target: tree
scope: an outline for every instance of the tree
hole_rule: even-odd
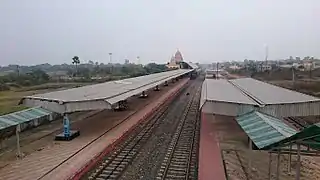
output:
[[[311,58],[308,56],[307,56],[303,58],[303,61],[307,61]]]
[[[80,60],[78,56],[75,56],[71,59],[73,60],[72,63],[73,64],[76,66],[76,74],[78,74],[78,65],[80,64]]]
[[[34,70],[30,73],[28,73],[29,77],[30,75],[32,80],[37,80],[40,84],[41,82],[45,82],[49,81],[49,77],[50,79],[49,75],[42,70],[41,69],[38,69]]]

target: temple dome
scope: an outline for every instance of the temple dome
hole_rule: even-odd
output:
[[[183,58],[181,53],[178,49],[174,56],[176,63],[182,62],[183,60]]]

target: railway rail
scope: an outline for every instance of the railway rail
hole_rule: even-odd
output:
[[[197,153],[199,138],[199,116],[198,111],[199,105],[200,87],[196,93],[191,102],[189,102],[187,111],[184,112],[183,118],[180,122],[173,137],[168,149],[165,157],[161,165],[160,169],[156,178],[160,180],[169,179],[183,179],[187,180],[192,179],[197,179],[197,169],[196,164],[197,158]]]
[[[127,137],[125,141],[118,146],[113,152],[108,155],[92,170],[82,177],[82,179],[88,179],[92,180],[95,179],[99,180],[106,179],[119,179],[126,169],[132,162],[139,153],[140,149],[147,143],[149,139],[153,134],[154,131],[165,121],[179,120],[185,123],[185,119],[192,119],[189,112],[194,112],[191,114],[197,114],[198,109],[195,103],[196,99],[200,99],[194,96],[199,96],[199,86],[195,86],[189,85],[189,87],[181,92],[175,99],[172,103],[168,105],[164,108],[160,112],[155,114],[151,119],[142,123]],[[196,154],[197,148],[192,148],[190,144],[188,148],[194,149],[192,153],[188,157],[188,161],[193,160],[191,161],[197,162],[196,158],[197,152]],[[192,126],[189,122],[188,128],[193,130],[197,120],[197,116],[193,115],[194,120]],[[198,134],[194,132],[192,136],[194,138],[198,138]],[[192,146],[196,145],[197,142],[192,142]],[[194,167],[195,166],[196,163],[189,163]],[[190,95],[184,94],[187,90]],[[192,171],[193,173],[195,168],[193,167]],[[187,106],[185,105],[187,101]],[[189,118],[185,117],[190,116]]]

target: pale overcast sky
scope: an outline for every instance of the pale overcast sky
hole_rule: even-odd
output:
[[[311,56],[320,57],[320,0],[113,0],[0,0],[0,65],[6,65],[11,63],[28,64],[49,63],[53,64],[64,63],[70,63],[73,56],[78,55],[82,61],[92,60],[107,63],[109,60],[108,53],[113,52],[113,62],[124,62],[125,57],[136,63],[136,57],[140,55],[142,63],[155,62],[163,63],[169,61],[171,55],[179,48],[186,61],[201,62],[208,62],[232,60],[255,59],[261,60],[264,58],[265,44],[269,45],[269,59],[285,58],[289,56]]]

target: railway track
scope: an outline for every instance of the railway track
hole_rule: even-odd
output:
[[[164,121],[185,119],[185,117],[190,109],[190,108],[193,103],[195,94],[199,94],[198,86],[197,88],[190,86],[188,88],[189,96],[185,95],[186,90],[181,92],[175,100],[165,108],[149,120],[141,124],[127,137],[125,141],[118,146],[114,151],[103,159],[101,163],[83,177],[81,179],[88,179],[92,180],[95,179],[99,180],[106,179],[119,179],[123,173],[126,169],[132,162],[139,153],[140,150],[148,141],[157,127],[161,126]],[[196,157],[194,156],[189,158],[195,159]],[[187,106],[184,104],[187,102]],[[196,111],[197,109],[192,108]]]
[[[184,113],[183,118],[184,119],[180,121],[175,133],[169,146],[167,152],[159,170],[158,174],[156,178],[160,180],[169,179],[175,180],[176,179],[186,180],[193,179],[197,179],[197,162],[196,164],[197,159],[199,136],[199,116],[198,111],[199,105],[200,87],[196,93],[192,100],[188,105],[188,109]]]

